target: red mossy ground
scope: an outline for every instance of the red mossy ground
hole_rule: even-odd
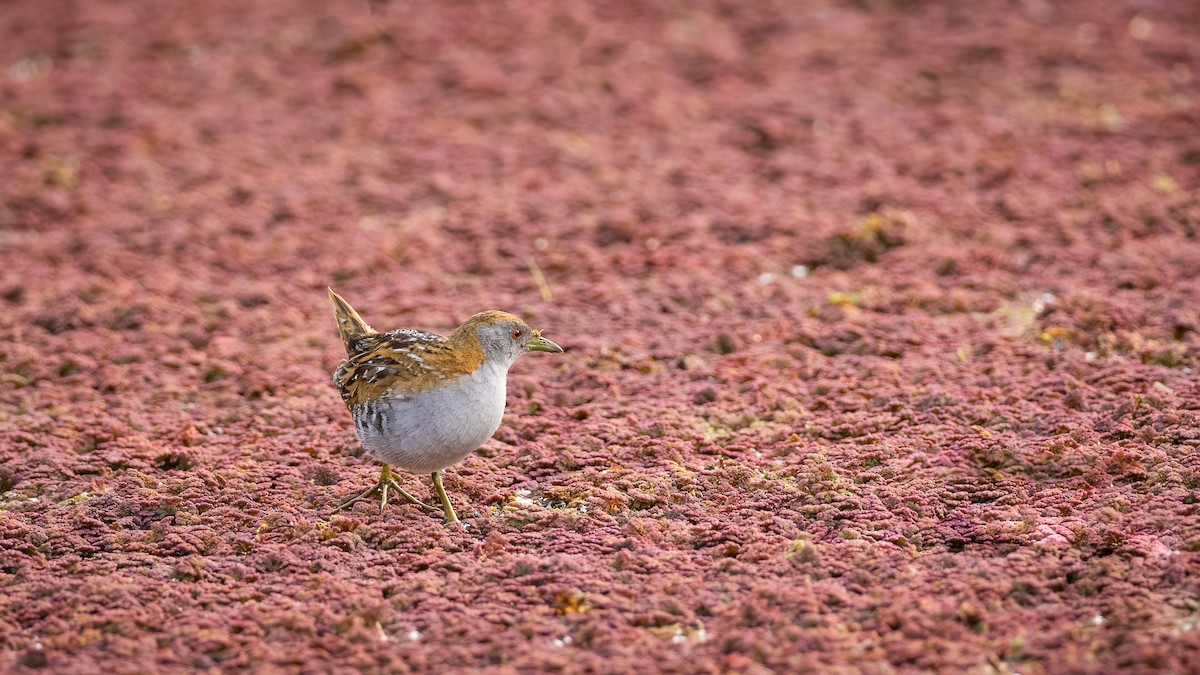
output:
[[[141,672],[166,668],[571,671],[1083,672],[1200,670],[1200,381],[1200,6],[1188,0],[1025,2],[432,3],[295,1],[97,2],[0,2],[0,671]],[[513,368],[506,419],[495,440],[447,474],[466,532],[403,504],[381,515],[366,504],[328,523],[331,507],[375,478],[328,376],[340,355],[325,286],[338,288],[375,326],[448,330],[474,311],[498,306],[521,314],[569,351],[527,356]],[[543,300],[528,260],[542,269],[553,298]],[[428,496],[426,478],[404,475],[406,487]]]

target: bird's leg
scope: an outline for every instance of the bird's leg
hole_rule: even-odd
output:
[[[430,510],[436,510],[436,507],[421,501],[403,489],[393,475],[389,465],[384,464],[381,473],[381,482],[385,480],[385,474],[387,484],[383,488],[383,503],[386,504],[386,494],[389,487],[399,493],[408,502]],[[381,504],[381,513],[383,507]]]
[[[336,513],[351,506],[362,499],[371,497],[377,494],[381,495],[380,513],[384,513],[387,503],[389,490],[396,491],[409,502],[431,510],[436,510],[436,508],[417,499],[401,487],[394,477],[390,465],[383,464],[378,482],[366,491],[341,503],[332,513]]]
[[[441,500],[445,516],[447,522],[457,522],[458,518],[452,506],[449,498],[443,486],[442,479],[442,471],[439,470],[432,473],[432,480],[436,491]]]

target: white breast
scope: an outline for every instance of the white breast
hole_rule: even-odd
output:
[[[364,405],[355,416],[357,434],[367,451],[380,461],[414,472],[429,473],[443,469],[460,461],[483,444],[499,427],[505,406],[507,369],[485,364],[473,373],[456,377],[438,388],[424,390],[413,396],[390,394],[371,404]]]

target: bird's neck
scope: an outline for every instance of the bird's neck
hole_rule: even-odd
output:
[[[478,370],[485,362],[484,352],[474,329],[469,329],[464,325],[457,329],[447,337],[447,343],[456,366],[460,367],[462,371],[472,372]]]
[[[479,367],[470,374],[470,377],[477,382],[488,384],[493,384],[499,382],[503,387],[507,379],[507,374],[511,363],[501,362],[493,359],[489,359],[482,362]]]

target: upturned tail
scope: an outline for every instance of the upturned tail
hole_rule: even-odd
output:
[[[329,296],[334,308],[340,336],[346,348],[348,356],[353,356],[356,352],[354,345],[363,337],[377,333],[360,316],[352,306],[330,288]]]

